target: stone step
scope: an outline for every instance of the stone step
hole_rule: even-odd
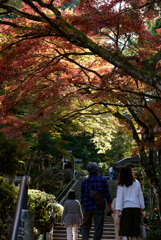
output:
[[[54,236],[57,236],[59,234],[66,234],[66,229],[65,226],[63,230],[59,229],[54,229],[53,232]],[[115,235],[115,229],[113,228],[108,230],[104,229],[103,231],[103,235],[111,235],[111,236]],[[90,229],[90,234],[93,235],[94,233],[94,228]],[[80,228],[78,232],[79,234],[80,230]]]
[[[112,216],[105,216],[104,219],[104,225],[108,224],[107,225],[107,226],[110,225],[114,224],[114,220],[113,220]],[[60,218],[55,224],[55,226],[59,226],[60,224]],[[92,220],[92,224],[94,224],[94,220]]]
[[[115,233],[114,224],[104,224],[104,228],[103,232],[102,239],[106,240],[115,239]],[[62,227],[59,223],[59,225],[55,226],[55,228],[53,232],[53,240],[67,239],[66,229],[63,225]],[[93,239],[94,231],[94,226],[93,224],[90,230],[89,239]],[[78,239],[82,239],[80,233],[80,228],[79,226],[78,232],[80,237],[78,237]]]
[[[57,232],[57,234],[54,230],[53,233],[53,239],[61,239],[66,238],[67,240],[67,235],[66,231],[62,232]],[[115,239],[115,232],[107,232],[103,231],[102,239]],[[93,239],[94,231],[90,231],[89,235],[90,236],[88,237]],[[81,235],[78,231],[78,237],[79,235],[78,240],[80,236],[81,238]]]
[[[53,240],[67,240],[67,237],[65,236],[61,236],[55,237],[54,235]],[[115,238],[115,236],[108,236],[104,237],[102,236],[101,240],[114,240]],[[80,236],[82,235],[78,236],[77,240],[78,238],[78,240],[82,240],[82,236]],[[88,240],[93,240],[93,236],[89,236]]]
[[[53,238],[54,240],[57,239],[61,239],[59,240],[63,239],[67,239],[67,234],[60,234],[62,233],[56,235],[54,234]],[[108,238],[112,239],[115,239],[115,235],[103,235],[101,239],[110,239]],[[89,235],[89,238],[93,239],[93,235]],[[83,239],[80,237],[82,236],[78,237],[78,239]]]
[[[66,234],[66,229],[62,230],[61,231],[59,230],[54,230],[53,232],[55,237],[56,236],[57,236],[61,234],[63,235]],[[103,231],[103,235],[111,235],[111,236],[115,235],[115,233],[114,229],[110,231],[106,230]],[[94,233],[94,229],[90,231],[90,234],[93,235]]]
[[[53,237],[53,240],[67,240],[67,237]],[[108,237],[104,239],[105,238],[101,238],[101,240],[103,239],[104,240],[111,240],[115,239],[115,237],[113,238],[109,236]],[[78,240],[82,240],[82,236],[78,236],[77,240],[78,238]],[[87,240],[93,240],[93,237],[91,237]]]
[[[104,223],[104,227],[105,231],[107,228],[109,230],[110,228],[110,231],[114,230],[114,224],[110,223],[112,224],[108,224]],[[65,228],[65,226],[61,226],[60,224],[55,224],[54,229],[55,230],[64,230]],[[92,224],[91,229],[92,231],[94,228],[94,224]]]
[[[108,227],[112,226],[110,227],[114,226],[114,222],[113,219],[109,221],[104,220],[106,221],[104,221],[104,226]],[[60,225],[60,222],[56,223],[55,222],[55,227]],[[94,225],[94,223],[91,224]]]

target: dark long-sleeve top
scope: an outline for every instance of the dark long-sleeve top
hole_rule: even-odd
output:
[[[105,177],[103,177],[96,173],[97,174],[93,174],[89,175],[89,182],[92,190],[97,191],[99,191],[106,199],[108,204],[113,202],[112,201],[111,196],[108,183]],[[89,189],[88,187],[87,178],[86,178],[82,181],[81,190],[81,202],[83,205],[84,210],[87,210],[98,209],[98,208],[95,203],[92,199],[90,195]]]
[[[81,203],[77,200],[70,199],[65,202],[64,207],[63,213],[61,219],[61,223],[63,223],[65,218],[65,225],[66,227],[70,225],[77,224],[79,225],[80,221],[80,219],[82,223],[83,215],[82,217],[82,212],[80,204]]]

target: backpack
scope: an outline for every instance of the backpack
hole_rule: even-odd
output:
[[[100,192],[92,190],[89,182],[89,178],[88,177],[87,182],[91,197],[96,204],[99,209],[101,210],[105,210],[106,203],[104,198]]]

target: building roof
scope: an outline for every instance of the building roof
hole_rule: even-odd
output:
[[[137,154],[135,157],[128,157],[121,160],[115,163],[111,164],[115,170],[116,169],[117,169],[127,165],[131,167],[134,167],[140,163],[140,158]]]

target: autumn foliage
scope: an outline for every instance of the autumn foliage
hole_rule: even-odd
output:
[[[153,189],[159,189],[157,174],[160,170],[156,167],[161,161],[161,153],[160,149],[161,143],[161,67],[160,63],[161,55],[159,30],[154,33],[148,30],[148,26],[155,20],[160,22],[160,5],[159,1],[137,0],[124,2],[115,0],[105,1],[81,0],[74,9],[68,8],[61,10],[63,2],[69,3],[73,1],[63,1],[22,0],[22,5],[0,0],[1,13],[0,46],[1,50],[0,75],[1,88],[0,93],[0,117],[1,127],[6,134],[11,137],[21,137],[24,132],[47,127],[62,119],[73,119],[81,115],[110,114],[115,116],[119,120],[123,127],[131,131],[137,144],[143,166]],[[161,213],[161,200],[157,207]],[[15,17],[11,18],[12,13]],[[157,190],[156,198],[159,191]]]

